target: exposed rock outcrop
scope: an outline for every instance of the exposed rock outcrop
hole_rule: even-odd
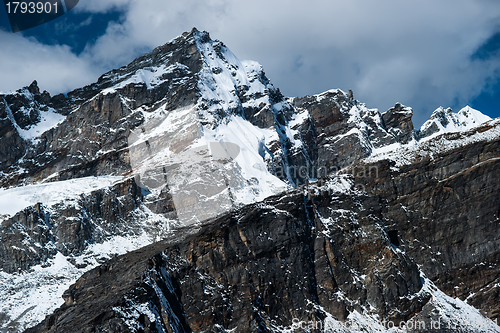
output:
[[[395,136],[398,142],[405,144],[416,138],[412,121],[413,111],[410,107],[407,107],[399,103],[395,103],[397,104],[392,108],[382,114],[382,118],[385,126],[391,134]]]

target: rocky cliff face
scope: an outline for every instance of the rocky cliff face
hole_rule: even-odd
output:
[[[179,229],[174,237],[115,259],[87,273],[64,294],[65,304],[42,323],[27,332],[90,331],[135,332],[224,332],[235,330],[243,332],[320,331],[332,332],[355,327],[369,332],[387,329],[387,325],[408,325],[413,320],[419,323],[419,332],[432,332],[436,312],[442,323],[439,332],[476,331],[460,324],[459,317],[478,318],[479,312],[466,304],[443,295],[419,269],[417,262],[407,255],[402,235],[396,237],[393,229],[387,229],[387,206],[380,204],[379,196],[365,195],[354,187],[354,177],[349,175],[326,179],[321,183],[289,192],[242,209],[212,221],[199,228]],[[492,332],[499,330],[492,322],[488,322]],[[300,320],[303,329],[293,325]],[[309,324],[321,330],[307,329]],[[453,313],[446,313],[448,307],[453,308]]]
[[[437,140],[431,140],[417,149],[392,154],[389,159],[364,165],[363,168],[377,168],[378,178],[362,175],[358,180],[368,192],[378,197],[387,206],[388,229],[393,231],[407,254],[416,260],[427,276],[449,295],[460,298],[485,311],[490,318],[500,319],[500,309],[498,303],[500,242],[498,238],[500,209],[498,196],[499,190],[496,179],[500,160],[500,142],[497,137],[498,129],[498,120],[494,123],[487,123],[464,134],[460,133],[448,134]],[[417,158],[405,159],[415,153],[419,154]],[[437,155],[432,154],[437,151],[441,152]]]
[[[0,331],[17,332],[38,323],[61,304],[63,291],[65,304],[32,331],[65,331],[69,330],[123,332],[226,332],[280,332],[297,328],[294,321],[344,331],[354,322],[367,331],[384,331],[388,322],[397,325],[419,320],[425,324],[419,331],[428,331],[433,321],[442,321],[452,332],[461,317],[488,323],[491,333],[500,330],[470,305],[482,310],[487,317],[498,320],[499,191],[495,185],[500,123],[466,107],[457,114],[437,110],[418,132],[413,129],[412,109],[398,103],[383,114],[354,99],[352,91],[331,90],[314,96],[287,99],[273,86],[258,63],[238,60],[222,42],[211,40],[208,34],[194,29],[124,66],[101,76],[95,84],[55,97],[39,90],[36,83],[0,98]]]

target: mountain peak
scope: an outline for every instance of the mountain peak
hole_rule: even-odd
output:
[[[421,127],[419,133],[420,138],[431,137],[444,133],[464,131],[476,127],[485,122],[491,120],[491,118],[476,110],[467,105],[457,113],[454,113],[451,108],[447,108],[439,107],[434,111],[429,119]]]
[[[28,91],[34,95],[37,94],[41,93],[40,92],[37,81],[35,79],[30,85],[28,88]]]
[[[405,106],[398,102],[395,106],[391,108],[386,112],[382,113],[382,117],[384,124],[390,133],[395,136],[398,142],[404,143],[408,143],[413,140],[416,139],[412,120],[413,112],[412,108]]]
[[[187,37],[190,35],[195,35],[193,34],[199,33],[199,30],[195,27],[194,26],[190,32],[186,31],[181,34],[181,36],[186,38]]]

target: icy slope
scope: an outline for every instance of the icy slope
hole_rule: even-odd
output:
[[[56,182],[41,184],[29,185],[7,189],[0,189],[0,214],[4,215],[7,214],[11,216],[27,207],[40,203],[49,206],[70,199],[74,199],[84,193],[90,193],[95,190],[102,188],[106,188],[123,179],[123,177],[103,176],[101,177],[88,177]]]
[[[291,154],[303,154],[303,143],[296,129],[297,122],[292,107],[267,79],[258,63],[249,61],[241,62],[221,41],[212,41],[207,33],[195,31],[185,37],[187,42],[195,44],[200,64],[197,72],[196,103],[178,108],[166,103],[153,110],[141,107],[131,111],[141,113],[145,121],[138,129],[134,129],[128,139],[133,172],[141,176],[142,184],[147,187],[153,179],[164,178],[163,185],[167,185],[172,193],[179,218],[188,223],[199,222],[239,206],[261,200],[270,195],[276,194],[295,184],[298,178],[289,172]],[[240,151],[233,160],[222,165],[215,160],[210,147],[215,143],[236,145]],[[139,69],[130,78],[103,92],[105,94],[122,92],[124,82],[133,79],[148,85],[151,79],[143,80],[143,70]],[[186,201],[190,202],[187,214],[182,213]],[[152,72],[162,72],[156,68],[147,68]],[[206,158],[196,157],[206,154]]]
[[[192,106],[181,110],[176,110],[165,114],[161,109],[150,115],[147,122],[129,136],[130,161],[134,173],[140,176],[140,185],[151,190],[167,186],[172,196],[179,221],[183,224],[198,223],[243,205],[262,200],[267,197],[286,190],[289,186],[268,171],[265,161],[267,145],[278,136],[272,129],[260,129],[238,115],[227,116],[223,122],[213,129],[205,127],[198,122],[196,115],[196,107]],[[234,153],[224,151],[229,146],[234,147]]]
[[[16,121],[11,109],[6,105],[6,110],[8,118],[12,123],[19,134],[24,140],[35,140],[40,137],[41,134],[56,126],[64,120],[65,116],[62,115],[55,112],[54,108],[49,108],[45,111],[41,110],[38,115],[38,122],[28,126],[25,128],[21,128]],[[28,116],[29,111],[22,107],[18,111]],[[31,98],[33,96],[28,96]]]

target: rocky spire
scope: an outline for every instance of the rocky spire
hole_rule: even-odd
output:
[[[405,144],[411,141],[416,139],[416,137],[412,120],[413,112],[412,108],[403,105],[397,102],[394,107],[383,113],[382,114],[383,122],[389,133],[393,134],[396,138],[398,142]]]

